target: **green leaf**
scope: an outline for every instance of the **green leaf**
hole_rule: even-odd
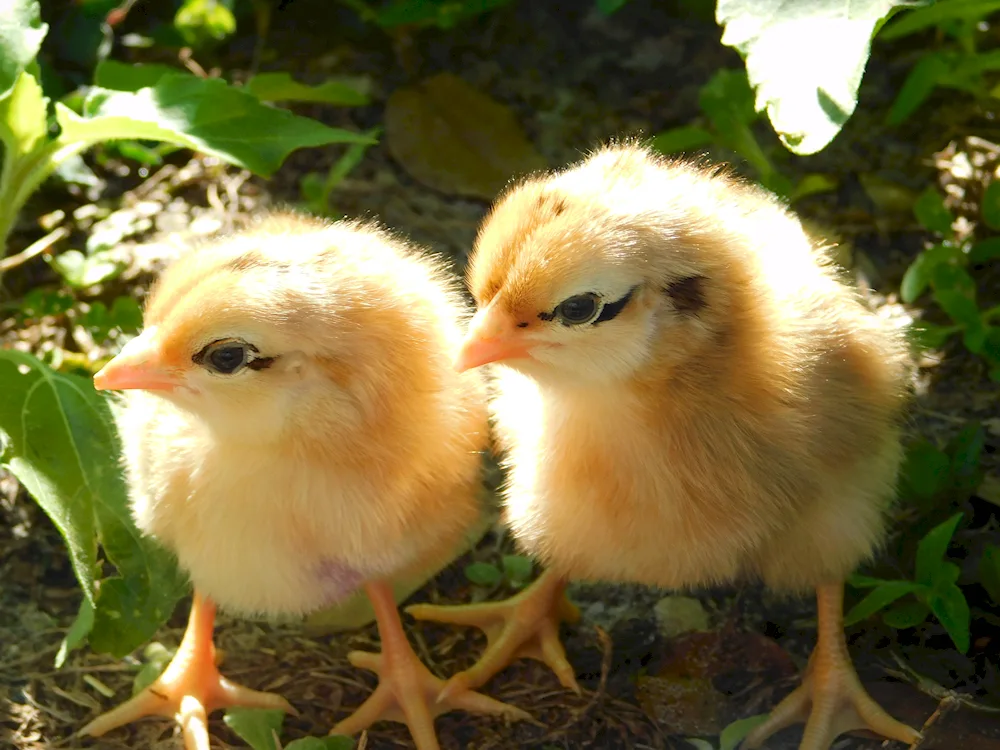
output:
[[[930,95],[934,90],[951,76],[954,65],[954,58],[950,53],[931,52],[922,57],[909,72],[886,117],[886,123],[891,126],[900,125],[910,117]]]
[[[477,585],[490,587],[499,584],[502,579],[502,573],[497,567],[491,564],[483,562],[474,562],[466,566],[465,570],[465,574],[469,581]]]
[[[959,512],[927,533],[918,545],[916,556],[915,581],[927,586],[933,585],[935,576],[942,564],[947,548],[964,513]]]
[[[943,197],[934,186],[928,186],[918,197],[913,206],[914,214],[920,224],[927,230],[940,234],[946,238],[951,238],[954,234],[952,224],[955,218],[945,205]]]
[[[821,150],[834,138],[855,109],[858,90],[869,54],[871,38],[877,24],[902,2],[891,0],[811,0],[807,2],[787,2],[783,0],[718,0],[716,19],[725,28],[721,43],[737,49],[745,59],[749,79],[756,91],[756,110],[766,110],[775,130],[787,148],[798,154],[811,154]]]
[[[900,476],[900,494],[904,497],[928,502],[938,496],[947,486],[950,476],[951,461],[948,455],[927,440],[920,440],[908,446]]]
[[[967,255],[969,263],[973,265],[983,264],[993,260],[1000,259],[1000,237],[993,237],[978,242],[970,248]],[[996,196],[998,202],[997,207],[998,217],[1000,219],[1000,195]]]
[[[146,644],[143,650],[143,663],[133,680],[131,695],[136,695],[150,685],[154,683],[165,670],[175,654],[160,643],[156,641]]]
[[[223,719],[227,726],[231,729],[254,750],[276,750],[275,735],[280,735],[285,713],[280,710],[273,710],[242,708],[229,708],[224,715]]]
[[[22,72],[34,61],[43,40],[48,30],[48,25],[41,22],[40,5],[36,0],[5,0],[0,7],[0,99],[6,97],[18,80]]]
[[[596,0],[596,6],[601,13],[607,16],[610,16],[624,6],[629,0]]]
[[[90,599],[83,597],[77,615],[62,641],[54,661],[55,668],[60,669],[64,665],[69,653],[82,645],[91,631],[94,623],[94,609]]]
[[[360,77],[335,79],[329,79],[320,84],[314,86],[298,83],[289,73],[264,73],[251,77],[244,87],[246,91],[263,101],[275,102],[284,101],[316,102],[346,106],[361,106],[370,103],[369,91],[371,83],[369,79]]]
[[[866,588],[873,588],[892,582],[887,580],[854,573],[847,578],[847,583],[852,587],[861,589]]]
[[[813,195],[829,192],[835,190],[838,184],[837,179],[831,176],[816,173],[812,173],[804,176],[795,186],[790,195],[790,201],[794,202],[803,198]]]
[[[888,606],[905,595],[922,591],[924,587],[917,583],[910,581],[889,581],[876,588],[857,604],[845,617],[845,627],[855,624],[867,618]]]
[[[956,584],[961,574],[961,568],[954,563],[945,560],[941,563],[934,576],[931,586],[932,591],[942,591],[947,588]]]
[[[685,741],[696,750],[714,750],[713,746],[709,741],[698,738],[684,738]]]
[[[213,41],[221,41],[236,31],[236,20],[231,8],[233,0],[184,0],[183,4],[178,10],[174,18],[174,27],[188,45],[199,47]]]
[[[978,571],[981,585],[988,593],[995,604],[1000,605],[1000,546],[987,544],[983,551]]]
[[[676,153],[701,149],[714,141],[714,136],[706,129],[695,126],[683,126],[658,133],[651,141],[651,147],[663,154],[667,155]]]
[[[356,746],[354,738],[341,735],[330,735],[323,737],[308,737],[297,739],[284,746],[284,750],[353,750]]]
[[[719,750],[735,750],[746,736],[755,728],[767,720],[769,714],[760,714],[735,721],[726,726],[722,731],[719,738]]]
[[[939,306],[946,312],[953,321],[968,330],[981,331],[983,327],[978,306],[975,301],[961,292],[954,289],[947,288],[934,290],[934,297]]]
[[[964,594],[958,586],[953,585],[939,592],[932,592],[926,600],[932,611],[948,633],[960,653],[966,654],[970,645],[970,609]]]
[[[901,299],[908,304],[912,304],[930,285],[938,266],[945,264],[960,264],[963,260],[961,250],[951,245],[945,244],[939,244],[920,253],[909,266],[904,274],[901,284],[900,291]]]
[[[43,95],[41,87],[33,76],[24,71],[20,76],[7,97],[0,99],[0,140],[4,142],[3,159],[20,158],[32,152],[40,142],[44,142],[47,132],[47,100]]]
[[[985,445],[985,430],[979,422],[970,422],[948,444],[946,449],[950,459],[950,476],[949,483],[955,500],[962,502],[969,498],[980,484],[983,474],[981,467],[981,458]]]
[[[195,76],[180,68],[161,64],[126,64],[118,61],[105,59],[99,62],[96,67],[94,73],[93,85],[102,88],[118,91],[135,92],[141,89],[154,86],[164,77],[170,75],[184,75],[194,78]]]
[[[909,327],[907,332],[911,341],[923,349],[940,349],[950,336],[960,331],[960,326],[942,326],[929,323],[925,321],[916,321]]]
[[[1000,181],[994,180],[989,184],[984,193],[981,205],[981,212],[984,223],[990,228],[996,230],[1000,229]]]
[[[203,79],[188,75],[164,75],[155,86],[134,92],[120,92],[93,88],[86,99],[83,118],[56,103],[56,118],[62,130],[58,140],[63,143],[85,142],[90,143],[119,139],[144,139],[162,141],[204,152],[263,176],[270,176],[291,152],[299,148],[323,145],[336,142],[372,143],[369,136],[326,126],[316,121],[261,104],[256,98],[217,79]]]
[[[925,621],[931,609],[925,602],[914,599],[909,601],[898,603],[883,614],[883,621],[892,628],[901,630],[915,627]]]
[[[749,127],[757,118],[753,100],[753,94],[745,72],[741,70],[721,69],[699,91],[699,105],[710,121],[722,145],[743,157],[761,174],[769,174],[775,170]]]
[[[938,0],[940,1],[908,12],[884,27],[880,33],[880,38],[888,41],[898,39],[949,20],[957,19],[971,21],[983,20],[989,15],[1000,10],[1000,0]]]
[[[75,288],[86,288],[103,282],[116,277],[125,269],[126,263],[107,252],[98,252],[88,257],[78,250],[69,250],[51,258],[48,262],[60,275],[69,286]]]
[[[522,585],[530,579],[533,571],[533,563],[530,557],[522,555],[504,555],[502,558],[502,563],[504,575],[508,581],[516,585]]]
[[[976,282],[958,262],[954,263],[937,263],[933,269],[931,276],[931,285],[938,290],[952,290],[960,293],[969,299],[974,300],[976,296]],[[962,260],[963,256],[960,252],[955,257],[957,262]]]
[[[95,610],[90,642],[95,649],[121,657],[140,645],[168,618],[187,585],[172,556],[135,529],[127,502],[125,485],[119,466],[120,446],[107,399],[96,392],[89,379],[58,373],[30,355],[11,350],[0,350],[0,437],[6,447],[2,462],[22,483],[47,514],[64,537],[76,577]],[[98,591],[95,579],[98,540],[108,560],[117,568],[121,577],[103,581]]]
[[[142,309],[137,300],[128,296],[118,296],[113,302],[109,316],[109,321],[112,327],[126,333],[132,334],[137,333],[141,329],[143,321]]]

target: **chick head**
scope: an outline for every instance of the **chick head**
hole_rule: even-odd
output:
[[[407,307],[404,299],[386,298],[385,277],[398,266],[399,249],[385,232],[366,225],[342,223],[331,225],[303,217],[275,214],[245,231],[186,253],[165,270],[150,292],[144,315],[144,330],[93,378],[97,389],[145,391],[197,416],[216,433],[238,441],[276,441],[296,427],[295,434],[331,436],[364,418],[357,389],[377,391],[383,382],[394,377],[393,342],[410,338],[399,313]]]
[[[500,198],[481,227],[470,263],[467,281],[479,307],[455,367],[463,369],[497,361],[542,381],[551,377],[565,382],[567,373],[580,383],[596,383],[631,376],[653,356],[656,342],[671,341],[667,357],[688,357],[710,339],[727,310],[726,260],[704,252],[705,241],[718,242],[710,215],[698,213],[699,200],[706,208],[716,202],[718,192],[696,167],[665,162],[639,146],[628,144],[603,148],[578,165],[553,176],[522,182]]]

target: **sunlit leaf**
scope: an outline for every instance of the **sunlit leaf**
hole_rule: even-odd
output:
[[[918,545],[916,556],[915,581],[926,586],[932,586],[936,575],[942,564],[949,544],[959,523],[963,517],[963,513],[959,512],[935,527],[925,535]]]
[[[858,90],[869,54],[871,38],[877,24],[901,3],[890,0],[810,0],[806,2],[788,2],[784,0],[718,0],[716,18],[724,28],[722,43],[737,49],[744,56],[750,81],[756,90],[756,109],[766,110],[773,126],[784,144],[797,154],[812,154],[824,148],[837,134],[855,110]]]
[[[94,621],[94,608],[90,598],[84,597],[81,603],[74,621],[61,642],[54,663],[55,669],[60,669],[64,664],[69,653],[82,645],[86,640],[93,627]]]
[[[174,17],[174,26],[186,43],[196,48],[212,41],[220,41],[233,34],[236,29],[236,20],[232,10],[233,0],[185,0]]]
[[[27,71],[20,75],[15,84],[6,97],[0,100],[0,139],[4,143],[3,158],[19,158],[29,153],[46,137],[47,127],[47,101],[37,80]]]
[[[699,91],[699,104],[717,134],[720,144],[745,158],[762,176],[774,172],[773,166],[754,136],[750,126],[757,120],[752,91],[745,70],[720,69]]]
[[[98,284],[113,278],[120,274],[126,265],[122,260],[106,252],[101,252],[88,256],[77,250],[69,250],[51,258],[50,264],[60,275],[68,285],[74,288],[84,288]]]
[[[980,20],[991,14],[1000,10],[1000,0],[941,0],[922,8],[918,8],[895,19],[881,30],[879,38],[887,41],[894,40],[951,20]]]
[[[194,75],[181,68],[162,64],[149,63],[141,64],[128,64],[113,60],[103,60],[95,67],[93,85],[101,88],[119,91],[135,92],[141,89],[154,86],[164,77],[170,75],[184,75],[194,78]]]
[[[956,264],[962,261],[962,254],[961,250],[951,245],[939,244],[920,253],[908,267],[901,282],[900,291],[901,299],[908,304],[912,304],[930,285],[935,276],[935,272],[939,265],[948,264]]]
[[[0,6],[0,99],[6,96],[14,86],[22,72],[34,61],[43,40],[48,30],[47,24],[42,23],[39,2],[35,0],[5,0]]]
[[[277,72],[259,74],[249,79],[244,87],[246,91],[263,101],[277,102],[282,101],[316,102],[346,106],[357,106],[369,104],[370,80],[365,78],[339,79],[329,79],[318,85],[309,85],[298,82],[289,73]]]

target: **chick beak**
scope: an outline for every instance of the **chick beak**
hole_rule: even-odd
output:
[[[535,343],[525,339],[524,334],[516,329],[513,320],[490,304],[486,307],[478,310],[470,322],[467,335],[454,361],[454,367],[460,373],[489,363],[512,359],[529,357]]]
[[[177,378],[170,375],[163,367],[155,328],[149,328],[127,343],[118,355],[105,365],[94,377],[94,385],[97,390],[119,390],[132,389],[157,391],[172,390],[178,385]]]

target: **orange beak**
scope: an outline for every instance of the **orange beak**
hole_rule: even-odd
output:
[[[489,363],[511,359],[531,357],[530,352],[538,344],[524,339],[524,334],[516,329],[513,319],[495,309],[492,303],[486,307],[478,310],[470,322],[468,333],[454,361],[454,368],[460,373]]]
[[[127,343],[118,355],[105,365],[94,377],[94,385],[97,390],[117,390],[134,389],[155,391],[172,390],[179,384],[177,378],[168,373],[162,365],[155,327],[145,330],[138,336]]]

